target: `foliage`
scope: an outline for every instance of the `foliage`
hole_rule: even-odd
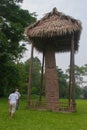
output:
[[[84,81],[84,79],[87,75],[87,65],[86,64],[83,66],[78,66],[76,65],[74,66],[75,70],[75,82],[76,94],[76,98],[80,98],[81,94],[84,98],[86,96],[84,95],[86,92],[85,88],[83,91],[84,85],[84,83],[87,83],[87,82]],[[69,81],[69,73],[70,69],[68,68],[66,71],[66,73]]]
[[[87,86],[83,87],[83,95],[86,100],[87,98]]]
[[[75,95],[76,99],[79,99],[83,92],[82,88],[76,84],[75,85],[75,93],[76,91]]]
[[[8,54],[9,53],[11,59],[14,60],[21,57],[22,56],[21,54],[25,48],[23,43],[21,46],[19,42],[22,40],[24,40],[24,28],[36,20],[36,18],[30,15],[28,11],[26,10],[21,9],[19,5],[15,3],[17,1],[11,0],[6,1],[4,0],[4,1],[0,1],[0,32],[1,30],[0,35],[0,40],[1,46],[0,44],[0,49],[4,51],[2,53],[4,52]]]
[[[5,63],[3,62],[4,63],[0,64],[0,96],[4,96],[8,94],[10,89],[14,87],[14,88],[18,86],[19,84],[19,74],[17,66],[17,64],[9,60]]]
[[[59,91],[60,95],[59,93],[60,98],[64,98],[68,97],[68,90],[69,92],[68,88],[67,77],[65,73],[64,75],[64,72],[60,69],[57,68],[58,78],[59,87]]]
[[[41,64],[40,60],[36,57],[34,58],[33,59],[33,65],[32,78],[32,86],[31,84],[32,89],[31,93],[34,94],[39,94],[39,91],[40,87],[39,89],[40,85],[40,81],[41,77],[40,79],[41,75]],[[28,82],[29,73],[30,59],[28,59],[25,63],[25,69],[27,76],[27,80]]]
[[[23,52],[26,50],[25,45],[26,44],[20,44],[21,39],[22,40],[25,40],[24,33],[24,28],[33,22],[37,21],[36,20],[35,16],[32,15],[34,14],[31,14],[26,10],[21,9],[19,3],[24,1],[22,0],[1,0],[0,3],[0,96],[2,96],[6,93],[3,92],[5,91],[16,84],[18,85],[19,84],[16,78],[19,78],[17,68],[15,63],[19,61],[22,56]]]
[[[87,76],[87,65],[85,63],[85,65],[80,67],[80,66],[75,65],[74,67],[75,69],[75,81],[77,85],[82,87],[82,85],[84,82],[84,76]],[[66,70],[66,73],[68,76],[69,79],[69,73],[70,69],[69,68]]]

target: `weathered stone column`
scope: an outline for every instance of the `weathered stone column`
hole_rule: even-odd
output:
[[[47,50],[45,53],[45,73],[46,87],[46,105],[48,110],[57,111],[59,110],[58,104],[59,96],[58,81],[57,73],[55,59],[55,51],[53,50]]]

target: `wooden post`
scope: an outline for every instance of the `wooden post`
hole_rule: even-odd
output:
[[[32,77],[32,73],[33,61],[33,45],[32,43],[31,52],[30,65],[29,72],[29,76],[28,89],[28,95],[27,99],[28,103],[27,101],[27,107],[30,107],[30,101],[31,89]]]
[[[70,64],[69,77],[69,109],[71,105],[71,92],[72,94],[71,90],[72,84],[71,86],[72,78],[72,50],[71,48],[70,55]],[[72,42],[71,45],[72,47]]]
[[[71,103],[71,97],[72,99],[73,111],[76,111],[76,107],[75,96],[75,82],[74,69],[74,35],[73,33],[71,44],[71,55],[70,59],[71,57],[70,62],[70,87],[69,92],[70,90],[69,95],[69,100]]]
[[[70,110],[71,98],[71,55],[70,58],[70,67],[69,76],[70,74],[69,79],[69,108]]]

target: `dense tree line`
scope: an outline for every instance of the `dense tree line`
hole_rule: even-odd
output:
[[[76,94],[76,98],[87,98],[87,87],[84,83],[84,88],[82,85],[84,82],[84,75],[87,76],[86,74],[87,66],[85,65],[80,67],[75,65],[75,80],[76,80],[75,84]],[[41,83],[41,64],[40,60],[36,57],[34,58],[33,59],[33,67],[32,78],[31,93],[32,94],[39,95]],[[68,98],[69,94],[69,69],[67,69],[65,73],[60,68],[56,67],[57,69],[58,79],[60,98]],[[26,78],[24,79],[27,79],[25,85],[26,83],[25,88],[23,85],[23,87],[26,95],[28,83],[29,71],[30,59],[28,60],[24,63],[25,76]],[[43,82],[44,80],[43,85],[43,91],[42,93],[44,97],[45,93],[45,75],[43,75],[43,79],[44,77]],[[79,80],[80,82],[80,83],[78,82]],[[23,82],[22,84],[24,84]],[[78,68],[80,69],[77,69]]]

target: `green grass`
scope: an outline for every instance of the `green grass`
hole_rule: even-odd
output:
[[[22,99],[21,98],[20,106],[18,111],[16,111],[14,119],[11,119],[9,115],[8,108],[8,103],[7,99],[0,99],[0,130],[87,130],[87,100],[77,100],[77,112],[73,113],[64,113],[52,112],[44,111],[32,110],[26,109],[26,100]]]

